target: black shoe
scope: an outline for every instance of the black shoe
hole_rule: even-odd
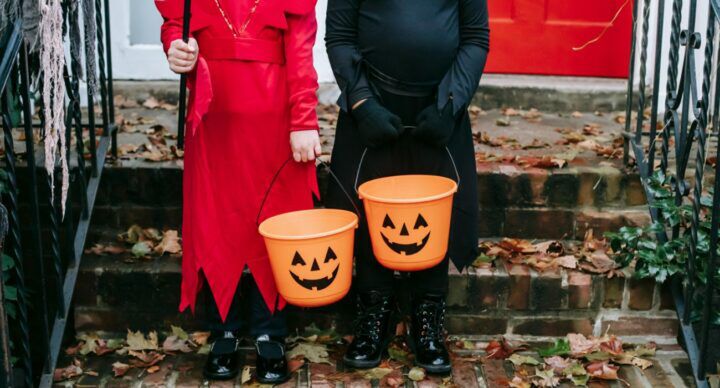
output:
[[[271,337],[267,335],[262,335],[256,338],[255,345],[257,353],[256,362],[256,371],[257,381],[262,384],[279,384],[287,381],[290,377],[285,351],[285,343],[283,339],[279,338]]]
[[[451,364],[449,354],[446,347],[444,338],[445,334],[444,324],[445,306],[445,299],[443,295],[433,295],[427,294],[413,300],[413,308],[411,332],[415,349],[415,364],[420,367],[424,368],[428,373],[439,374],[448,374],[451,370]]]
[[[373,368],[379,365],[384,351],[387,344],[392,298],[376,291],[359,295],[357,299],[357,316],[354,331],[354,338],[344,356],[344,363],[350,367],[362,369]]]
[[[238,357],[239,337],[233,332],[229,331],[219,334],[212,344],[211,349],[204,367],[203,373],[206,378],[213,380],[229,380],[235,378],[239,372]]]

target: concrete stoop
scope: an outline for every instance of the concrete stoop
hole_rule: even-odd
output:
[[[597,111],[615,111],[625,109],[627,81],[623,79],[577,77],[489,74],[485,74],[481,81],[473,102],[485,109],[497,109],[507,107],[526,109],[534,108],[548,112]],[[177,101],[179,82],[170,80],[162,81],[116,80],[114,85],[116,93],[133,99],[144,100],[151,95],[163,100],[171,102]],[[318,93],[321,103],[334,104],[339,96],[339,89],[335,83],[321,83]]]

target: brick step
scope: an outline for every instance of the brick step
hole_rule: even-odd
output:
[[[484,239],[500,236],[515,238],[581,240],[588,230],[592,229],[597,237],[608,231],[617,231],[620,227],[628,225],[633,226],[643,225],[650,222],[649,211],[643,205],[629,208],[605,208],[601,210],[594,208],[522,208],[518,207],[496,208],[481,208],[478,219],[479,237]],[[94,209],[93,222],[88,239],[89,243],[114,240],[119,230],[124,230],[134,224],[162,229],[181,229],[182,209],[178,206],[101,205]]]
[[[531,238],[581,239],[588,228],[594,229],[596,233],[615,230],[624,225],[636,225],[648,222],[649,214],[644,203],[644,194],[637,176],[612,167],[580,167],[556,170],[531,169],[521,170],[513,165],[479,165],[478,179],[480,216],[478,221],[481,238],[500,236]],[[182,213],[182,171],[177,165],[163,164],[149,166],[138,162],[141,167],[110,167],[106,169],[96,204],[92,230],[96,234],[102,234],[102,229],[123,229],[133,224],[178,229],[181,223]],[[327,184],[327,172],[321,168],[319,173],[321,188]]]
[[[645,204],[645,195],[636,172],[628,172],[618,167],[604,166],[583,166],[561,169],[520,168],[511,164],[481,163],[478,168],[479,206],[493,208],[512,206],[521,207],[563,207],[570,208],[587,206],[600,208],[636,206]],[[124,204],[147,206],[180,206],[182,197],[182,168],[173,162],[151,164],[135,160],[125,162],[118,166],[107,166],[97,199],[97,205]],[[321,187],[326,187],[328,175],[325,167],[318,167],[318,174]]]
[[[510,334],[537,337],[562,336],[569,332],[600,334],[607,330],[622,336],[646,335],[672,339],[676,334],[677,324],[671,301],[666,292],[651,281],[618,278],[610,279],[574,271],[548,271],[539,273],[524,266],[512,265],[498,261],[492,269],[470,269],[462,273],[452,270],[450,274],[448,329],[451,334],[466,334],[487,335]],[[198,320],[185,313],[177,313],[180,284],[180,259],[164,257],[148,261],[128,263],[122,257],[86,255],[82,263],[75,295],[75,325],[78,330],[98,330],[123,333],[127,328],[165,330],[171,324],[178,324],[189,329],[201,328]],[[353,313],[353,305],[351,296],[332,306],[316,309],[290,308],[291,322],[294,328],[302,328],[312,322],[335,327],[341,332],[349,332]],[[407,301],[406,288],[402,281],[397,283],[403,301]],[[198,309],[200,316],[203,309],[200,305]]]

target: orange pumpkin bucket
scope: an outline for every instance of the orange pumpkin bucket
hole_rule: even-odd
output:
[[[352,281],[354,249],[354,234],[358,224],[357,214],[343,210],[325,209],[313,209],[286,213],[269,218],[259,225],[259,232],[264,238],[274,276],[279,292],[285,300],[294,305],[305,307],[316,307],[333,303],[344,297],[348,292]]]
[[[360,213],[348,193],[343,190],[348,199],[352,202],[357,214],[343,210],[329,209],[315,209],[296,211],[273,216],[259,223],[263,207],[273,186],[281,172],[293,160],[291,156],[283,164],[272,179],[260,206],[256,221],[259,233],[263,236],[273,274],[279,293],[287,302],[300,307],[316,307],[331,304],[343,298],[349,291],[352,282],[354,250],[354,239]],[[339,183],[337,176],[329,169],[330,175]],[[318,161],[328,167],[325,162]]]
[[[416,271],[430,268],[440,263],[447,254],[453,198],[458,188],[457,182],[444,177],[428,175],[402,175],[375,179],[362,184],[358,189],[358,194],[363,201],[374,254],[379,262],[387,268],[403,271]]]

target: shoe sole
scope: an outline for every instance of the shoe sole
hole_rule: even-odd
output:
[[[231,380],[235,378],[239,375],[239,370],[237,373],[225,375],[219,375],[210,373],[203,371],[203,375],[206,379],[210,380],[223,381]]]
[[[452,366],[444,366],[424,365],[419,363],[415,363],[416,366],[423,368],[426,372],[430,374],[441,375],[445,375],[450,374],[452,370]]]
[[[287,375],[282,379],[278,379],[268,380],[264,379],[256,378],[256,381],[261,384],[270,384],[275,385],[284,383],[290,380],[291,376]]]
[[[352,359],[343,358],[344,364],[353,368],[358,369],[368,369],[376,367],[381,364],[382,356],[381,356],[376,359],[363,361],[351,360]]]

